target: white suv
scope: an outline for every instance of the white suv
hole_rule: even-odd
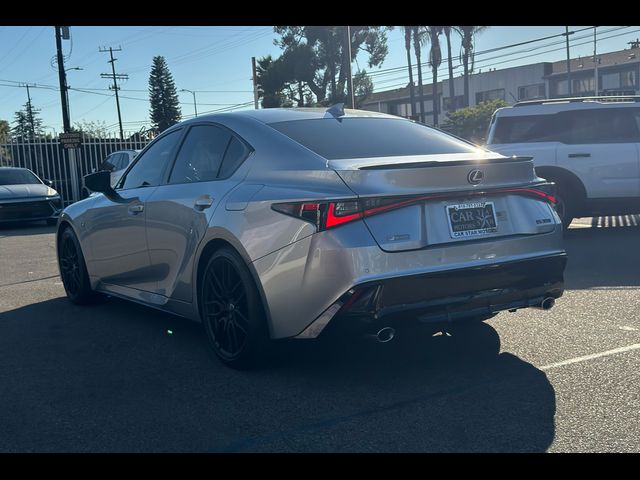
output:
[[[558,202],[556,208],[566,228],[574,217],[601,215],[615,215],[640,212],[640,97],[585,97],[580,98],[543,100],[519,103],[512,107],[501,108],[495,112],[490,124],[487,145],[490,150],[509,155],[532,156],[537,175],[556,183]]]

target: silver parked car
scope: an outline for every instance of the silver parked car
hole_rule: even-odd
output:
[[[61,197],[56,190],[52,188],[53,183],[49,180],[42,180],[28,168],[0,167],[0,223],[32,221],[45,221],[51,225],[55,224],[62,209]]]
[[[388,115],[333,107],[325,109],[270,109],[201,116],[173,126],[147,146],[112,189],[107,171],[85,176],[86,186],[99,193],[64,209],[57,234],[59,264],[66,293],[73,303],[91,302],[95,291],[125,298],[202,322],[212,349],[225,364],[242,369],[256,363],[272,338],[316,338],[326,331],[343,329],[376,335],[381,342],[392,339],[396,329],[415,324],[468,324],[468,320],[485,320],[499,311],[531,307],[550,308],[563,291],[564,253],[561,222],[552,207],[554,186],[535,176],[531,159],[501,156],[415,122]]]

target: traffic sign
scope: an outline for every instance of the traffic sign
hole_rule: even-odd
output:
[[[82,136],[81,132],[71,132],[67,133],[61,133],[59,136],[59,140],[63,148],[70,149],[78,148],[82,143]]]

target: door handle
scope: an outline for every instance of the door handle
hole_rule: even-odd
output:
[[[128,211],[133,214],[137,214],[143,212],[144,210],[144,205],[142,204],[135,204],[137,205],[133,205],[128,208]]]
[[[572,153],[568,154],[569,159],[570,158],[586,158],[591,157],[591,154],[589,153]]]
[[[201,211],[206,209],[212,206],[214,201],[214,199],[208,195],[204,195],[196,199],[194,206],[197,210]]]

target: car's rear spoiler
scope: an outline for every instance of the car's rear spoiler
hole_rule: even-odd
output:
[[[512,156],[510,157],[501,157],[477,159],[469,160],[470,159],[460,160],[434,161],[408,162],[400,163],[377,164],[366,166],[360,166],[358,170],[400,169],[407,168],[422,168],[441,167],[465,165],[481,165],[497,163],[505,163],[531,161],[534,157],[526,156]]]

